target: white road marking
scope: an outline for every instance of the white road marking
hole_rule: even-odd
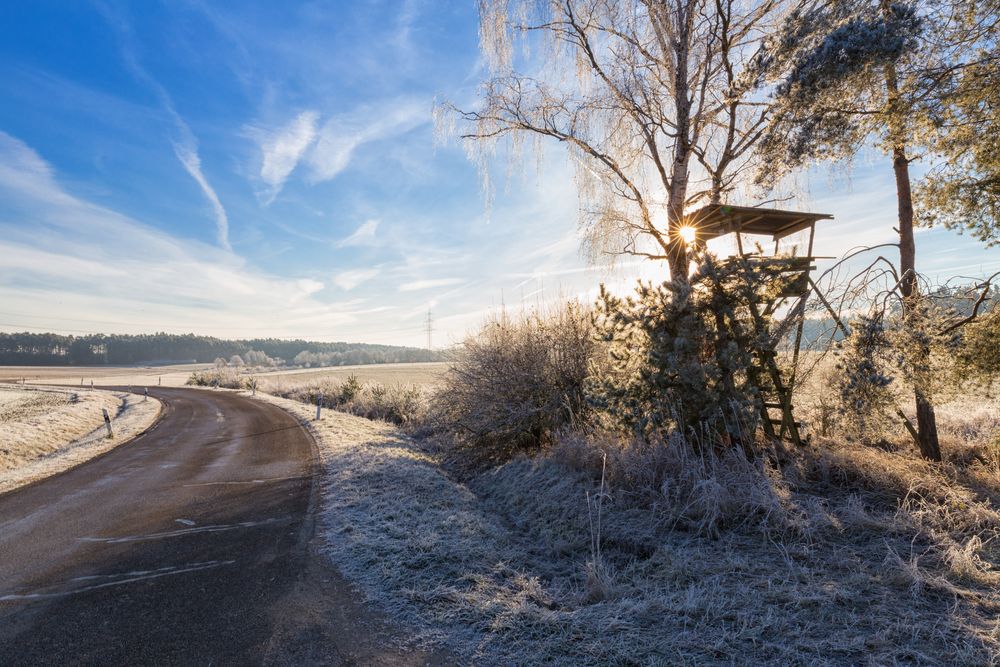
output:
[[[294,476],[277,477],[271,478],[257,479],[238,481],[223,481],[199,483],[187,484],[182,485],[185,487],[193,487],[219,485],[232,485],[257,484],[275,481],[280,481],[298,479],[302,479],[302,475],[296,475]]]
[[[195,526],[196,522],[192,520],[188,519],[184,519],[183,518],[179,519],[175,519],[175,522],[177,522],[187,526]]]
[[[199,563],[194,563],[183,566],[169,566],[150,571],[140,571],[125,573],[117,575],[93,575],[73,578],[69,581],[80,581],[104,578],[125,577],[124,578],[62,592],[37,592],[21,594],[9,594],[0,596],[0,601],[9,601],[28,600],[61,597],[98,589],[173,575],[198,571],[236,563],[235,559],[224,561],[210,561]]]
[[[279,522],[289,522],[289,517],[282,518],[273,518],[260,521],[250,521],[233,524],[208,525],[195,528],[189,528],[142,535],[111,537],[96,537],[88,536],[77,538],[82,541],[107,543],[111,544],[144,541],[183,536],[199,533],[209,533],[261,526]]]

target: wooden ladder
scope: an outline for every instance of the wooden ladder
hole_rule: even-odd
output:
[[[799,274],[776,299],[764,303],[765,308],[763,314],[757,302],[751,301],[749,305],[754,324],[757,344],[752,352],[752,363],[748,371],[754,384],[760,392],[762,426],[766,435],[771,438],[788,438],[796,445],[803,445],[800,430],[801,423],[795,421],[792,400],[794,376],[786,383],[778,363],[775,347],[778,341],[770,341],[768,337],[769,331],[765,320],[775,309],[779,300],[794,297],[803,298],[809,289],[808,281],[812,257],[794,257],[790,258],[770,258],[758,261],[785,264],[788,268],[783,273]],[[797,361],[801,335],[801,322],[795,341]],[[772,416],[772,410],[780,410],[780,418]],[[774,426],[781,426],[777,432]]]

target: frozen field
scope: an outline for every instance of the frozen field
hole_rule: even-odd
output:
[[[23,379],[28,384],[89,386],[92,379],[95,385],[117,386],[156,386],[159,380],[162,386],[183,386],[193,371],[210,367],[210,364],[179,364],[163,366],[0,366],[0,382],[19,384]]]
[[[25,387],[0,384],[0,493],[80,463],[123,442],[149,426],[159,413],[159,403],[153,399],[144,402],[141,397],[131,394],[97,390],[48,387]],[[113,418],[114,439],[104,438],[102,409],[106,409]]]

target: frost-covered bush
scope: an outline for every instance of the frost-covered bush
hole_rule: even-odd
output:
[[[377,419],[399,424],[410,424],[423,421],[426,412],[427,398],[424,391],[417,385],[390,385],[362,383],[352,374],[343,382],[327,378],[304,384],[288,384],[279,380],[266,382],[264,388],[267,393],[313,405],[321,401],[324,408],[333,409],[371,419]]]
[[[962,332],[962,338],[955,355],[956,370],[959,377],[964,380],[989,385],[1000,373],[1000,307],[994,306],[990,312],[966,326]]]
[[[408,386],[398,385],[390,386],[377,384],[368,386],[354,402],[355,406],[352,412],[371,419],[379,419],[399,424],[409,424],[420,421],[424,418],[426,411],[426,396],[420,387],[415,385]]]
[[[338,393],[339,397],[341,403],[348,403],[356,398],[361,392],[362,386],[355,374],[352,373],[340,386]]]
[[[250,388],[250,377],[242,375],[234,368],[224,366],[213,369],[193,372],[185,384],[197,386],[206,386],[236,389],[241,389]]]
[[[251,349],[243,355],[243,360],[245,361],[246,365],[260,367],[278,366],[281,360],[269,357],[265,352]]]
[[[535,449],[550,441],[556,430],[583,417],[587,407],[583,391],[583,384],[596,346],[589,312],[577,303],[570,303],[550,314],[532,313],[517,318],[504,312],[486,322],[482,328],[466,340],[432,401],[430,426],[447,433],[468,462],[502,462],[519,452]]]

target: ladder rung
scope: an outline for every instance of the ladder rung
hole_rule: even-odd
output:
[[[772,418],[768,420],[771,424],[778,425],[782,425],[784,420],[780,419],[776,419]],[[802,428],[802,422],[794,421],[792,422],[796,428]]]
[[[784,407],[782,403],[767,402],[763,402],[764,407],[769,408],[779,409]]]

